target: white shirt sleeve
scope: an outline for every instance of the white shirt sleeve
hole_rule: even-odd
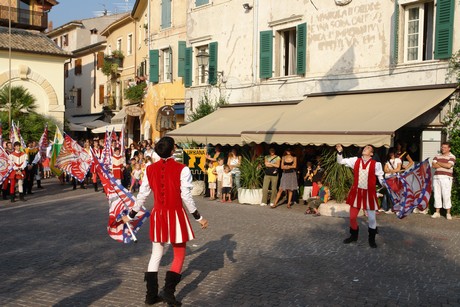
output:
[[[143,177],[142,183],[139,189],[139,193],[137,195],[135,204],[132,209],[134,211],[138,212],[145,203],[145,202],[147,198],[150,194],[151,193],[151,189],[149,184],[148,177],[145,170]]]
[[[384,172],[382,168],[382,164],[380,162],[376,162],[375,169],[375,174],[377,177],[382,186],[385,186],[384,181],[384,176],[383,178]]]
[[[338,153],[337,158],[337,163],[344,165],[348,166],[346,167],[354,168],[354,166],[358,158],[358,157],[347,158],[343,158],[343,155],[339,155]]]
[[[181,178],[180,176],[181,186],[180,185],[181,192],[181,196],[183,203],[186,207],[189,212],[192,213],[196,211],[197,209],[191,192],[193,188],[192,180],[193,182],[193,180],[191,172],[189,168],[188,167],[184,167],[181,172]]]

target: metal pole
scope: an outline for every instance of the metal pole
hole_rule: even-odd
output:
[[[8,101],[9,115],[9,119],[8,126],[11,127],[11,0],[9,0],[9,44],[9,82],[9,90]]]

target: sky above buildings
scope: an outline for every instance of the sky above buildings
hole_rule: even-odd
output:
[[[49,14],[49,21],[52,21],[54,29],[70,21],[91,18],[102,15],[106,9],[109,14],[121,13],[131,11],[131,10],[136,0],[58,0],[59,4],[52,8]]]

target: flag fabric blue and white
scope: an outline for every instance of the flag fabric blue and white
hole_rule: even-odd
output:
[[[110,170],[112,166],[112,145],[112,140],[111,133],[106,129],[105,137],[104,142],[104,147],[102,151],[102,156],[101,160],[103,165],[106,170]]]
[[[402,219],[410,214],[416,208],[422,211],[428,207],[432,190],[432,180],[430,164],[428,158],[426,160],[417,164],[411,169],[403,173],[385,179],[389,193],[394,205],[392,210],[396,212],[398,218]]]
[[[109,217],[107,230],[110,237],[117,241],[125,243],[129,243],[134,241],[131,233],[132,232],[136,235],[145,221],[150,215],[144,206],[139,210],[134,218],[130,223],[130,225],[125,224],[122,219],[122,216],[128,214],[130,209],[134,206],[136,199],[127,189],[122,186],[120,181],[114,178],[112,174],[106,169],[93,152],[93,160],[95,165],[95,169],[101,181],[109,203]],[[128,228],[131,227],[131,231]]]

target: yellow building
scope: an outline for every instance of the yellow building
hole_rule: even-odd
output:
[[[144,114],[141,125],[141,134],[144,139],[153,139],[163,136],[166,132],[176,128],[179,124],[184,122],[185,89],[183,80],[184,70],[186,31],[186,23],[187,1],[157,1],[137,0],[130,16],[134,19],[139,33],[145,33],[144,37],[138,34],[138,41],[139,51],[137,59],[138,67],[142,68],[142,63],[148,63],[148,69],[142,72],[147,72],[149,84],[143,106]],[[148,62],[143,61],[148,58]]]

